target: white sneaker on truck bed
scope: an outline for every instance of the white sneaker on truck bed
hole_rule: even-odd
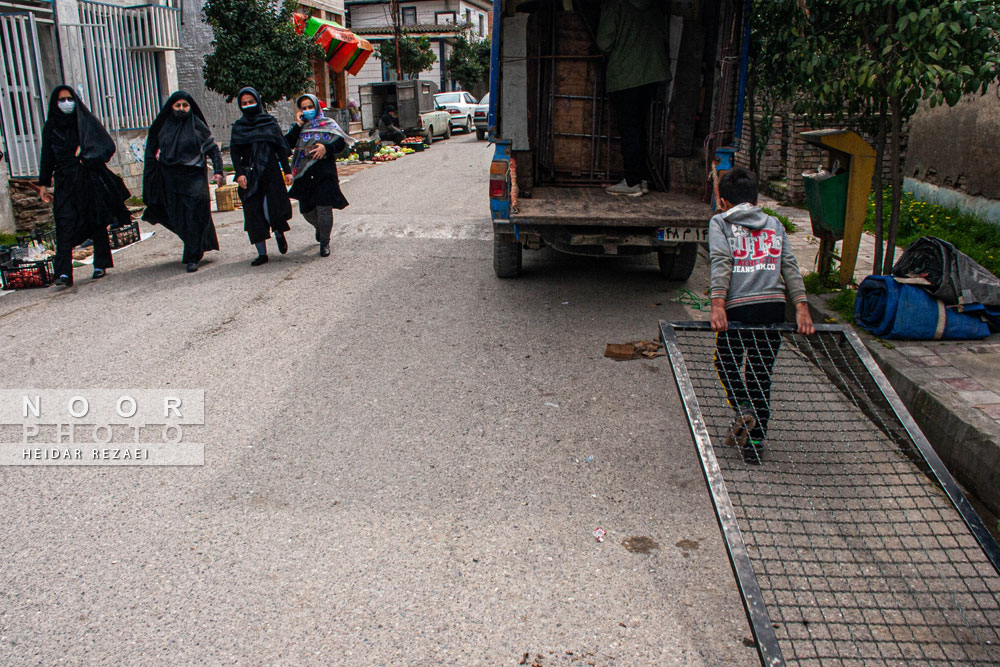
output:
[[[641,184],[630,186],[627,183],[625,179],[617,184],[605,188],[605,190],[608,194],[622,196],[641,197],[644,193]]]

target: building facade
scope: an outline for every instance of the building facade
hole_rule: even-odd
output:
[[[29,228],[39,217],[48,215],[48,207],[37,207],[37,197],[29,184],[37,178],[43,126],[51,90],[60,83],[71,85],[114,137],[118,149],[109,166],[122,175],[130,189],[137,194],[140,189],[145,136],[166,95],[177,87],[176,51],[180,48],[181,8],[172,0],[144,4],[125,2],[94,2],[87,0],[0,0],[0,123],[4,166],[0,171],[0,196],[8,201],[0,206],[0,230],[12,232],[16,221]]]
[[[447,65],[455,40],[462,35],[472,40],[489,39],[492,24],[491,3],[485,0],[399,0],[399,21],[401,29],[414,36],[427,35],[430,40],[437,59],[430,69],[419,74],[420,79],[434,81],[442,91],[456,89],[457,85],[448,72]],[[347,0],[345,4],[349,28],[371,42],[377,50],[379,42],[392,39],[394,32],[390,2],[383,0]],[[366,63],[358,75],[348,82],[348,95],[355,100],[360,100],[359,89],[363,83],[389,81],[396,79],[396,71],[374,55]]]
[[[202,71],[205,58],[212,50],[211,44],[213,37],[212,28],[204,22],[202,12],[204,0],[178,0],[182,7],[182,48],[177,57],[178,80],[180,88],[190,93],[199,102],[211,130],[221,146],[226,147],[229,140],[231,126],[238,116],[234,102],[227,102],[225,97],[206,88]],[[332,72],[325,62],[316,62],[314,66],[313,86],[312,91],[332,109],[347,109],[345,74]],[[299,7],[303,14],[344,24],[344,0],[300,0]],[[290,102],[277,104],[271,111],[284,126],[292,121],[293,115]]]

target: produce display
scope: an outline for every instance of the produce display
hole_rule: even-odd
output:
[[[424,139],[420,137],[409,137],[400,142],[402,146],[404,146],[416,144],[420,144],[424,142]]]
[[[372,159],[375,162],[386,162],[393,161],[406,154],[400,145],[382,147]],[[410,152],[413,152],[411,148]]]

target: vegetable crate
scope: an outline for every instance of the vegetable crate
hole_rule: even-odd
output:
[[[137,220],[129,223],[116,227],[110,227],[108,231],[111,249],[121,248],[140,241],[140,233]]]
[[[47,259],[33,262],[14,261],[9,265],[0,267],[0,280],[4,289],[9,290],[49,286],[53,281],[55,276],[54,264],[52,259]]]

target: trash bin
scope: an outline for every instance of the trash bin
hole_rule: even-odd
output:
[[[819,174],[815,175],[803,174],[804,186],[813,234],[818,237],[830,237],[837,241],[844,239],[844,234],[850,176],[847,171],[836,175]]]

